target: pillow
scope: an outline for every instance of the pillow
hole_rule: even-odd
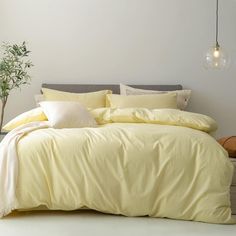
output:
[[[85,93],[74,93],[64,92],[56,90],[49,89],[45,88],[42,88],[42,90],[45,101],[70,101],[79,102],[83,105],[88,108],[96,108],[105,107],[106,105],[106,95],[112,93],[112,91],[108,90],[103,90],[95,92]]]
[[[165,94],[144,95],[133,95],[127,96],[123,95],[109,94],[107,96],[107,106],[108,106],[112,108],[134,108],[132,107],[139,108],[157,109],[164,108],[168,108],[177,109],[177,95],[174,93],[167,93]]]
[[[191,90],[184,90],[166,91],[146,90],[133,88],[134,87],[127,86],[123,84],[120,84],[120,94],[123,95],[138,95],[151,94],[155,94],[172,93],[176,93],[177,95],[177,107],[182,110],[183,110],[187,107],[191,94]]]
[[[19,115],[6,124],[3,128],[4,130],[9,131],[10,131],[18,127],[18,126],[32,122],[41,121],[46,121],[47,119],[47,118],[44,113],[41,107],[39,107],[34,109],[33,109],[29,111],[23,113]]]
[[[72,128],[91,127],[96,127],[97,125],[96,121],[88,111],[87,109],[83,107],[80,103],[76,102],[50,101],[52,102],[41,102],[40,105],[41,106],[49,121],[51,126],[55,128]]]

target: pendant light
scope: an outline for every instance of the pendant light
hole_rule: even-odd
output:
[[[205,56],[205,65],[207,69],[224,69],[228,67],[230,62],[229,56],[228,55],[226,51],[219,45],[218,40],[218,29],[219,21],[218,17],[219,13],[219,0],[216,0],[216,41],[215,45],[208,50]]]

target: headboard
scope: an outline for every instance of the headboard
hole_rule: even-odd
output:
[[[43,85],[42,83],[42,88],[46,88],[58,90],[68,92],[81,93],[97,91],[102,90],[111,90],[114,92],[112,93],[119,94],[120,92],[119,85],[115,84],[48,84],[44,83]],[[182,90],[182,85],[129,85],[135,88],[151,90],[167,91]]]

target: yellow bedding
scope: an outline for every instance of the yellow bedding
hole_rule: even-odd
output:
[[[233,167],[229,160],[225,151],[207,132],[213,131],[216,127],[215,122],[208,117],[174,110],[167,110],[163,112],[144,109],[99,109],[92,112],[96,118],[105,124],[95,128],[65,129],[39,129],[25,135],[18,143],[19,173],[16,192],[18,209],[31,209],[40,206],[45,206],[49,209],[73,210],[85,207],[103,212],[131,216],[148,216],[200,221],[214,223],[232,223],[230,205],[229,190],[233,172]],[[155,124],[155,120],[161,120],[161,124]]]

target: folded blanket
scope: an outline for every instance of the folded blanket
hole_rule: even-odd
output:
[[[46,122],[41,122],[29,123],[23,126],[18,127],[13,131],[8,134],[7,135],[0,144],[0,218],[8,214],[16,208],[16,198],[15,193],[17,181],[18,171],[18,165],[17,146],[18,140],[24,135],[35,130],[40,128],[44,128],[48,127],[48,122],[44,121]]]

